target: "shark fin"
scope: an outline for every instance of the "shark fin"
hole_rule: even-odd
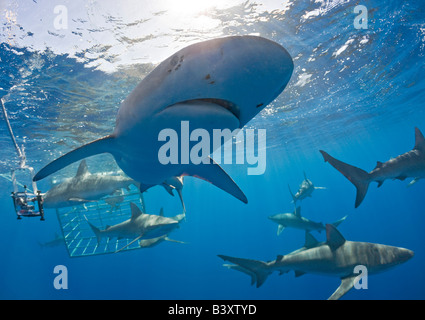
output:
[[[183,198],[182,191],[181,189],[176,189],[180,199],[181,203],[182,203],[183,211],[186,212],[185,205]]]
[[[90,174],[86,161],[87,160],[82,160],[80,164],[77,172],[76,177],[82,177],[86,175]]]
[[[375,169],[381,168],[383,166],[383,162],[377,161],[377,165],[376,165]]]
[[[141,234],[141,235],[137,237],[129,243],[120,249],[119,249],[113,253],[117,253],[125,249],[129,246],[133,244],[133,243],[137,241],[143,237],[143,234]]]
[[[196,177],[206,181],[227,192],[243,202],[248,204],[248,201],[245,195],[230,176],[212,159],[210,157],[210,162],[207,164],[201,163],[198,165],[189,165],[183,173],[182,175],[187,175]]]
[[[416,127],[415,130],[415,145],[414,149],[417,150],[421,150],[419,151],[425,152],[425,139],[421,131]]]
[[[176,188],[166,183],[162,183],[162,185],[167,192],[172,196],[174,196],[173,191]]]
[[[218,255],[222,260],[228,261],[237,265],[246,270],[255,274],[256,280],[256,287],[258,288],[264,283],[268,276],[271,272],[267,267],[267,265],[265,262],[254,260],[238,258],[231,257],[222,255]]]
[[[350,165],[336,159],[332,157],[327,153],[321,150],[320,151],[324,158],[325,162],[329,162],[332,166],[345,176],[351,183],[353,183],[357,190],[355,205],[355,209],[361,204],[367,193],[370,182],[370,178],[369,174],[365,171],[356,167]]]
[[[330,224],[326,224],[327,239],[327,243],[331,249],[332,250],[336,250],[346,242],[345,238],[342,235],[337,229],[336,227]]]
[[[87,222],[91,228],[93,232],[94,232],[97,239],[97,243],[99,246],[101,239],[101,233],[100,229],[99,229],[93,225],[89,222],[87,217],[84,214],[84,217]]]
[[[341,279],[341,283],[339,287],[337,289],[328,299],[329,300],[337,300],[341,298],[344,295],[351,289],[352,289],[355,283],[356,276],[352,276],[350,277],[349,277]]]
[[[294,215],[297,217],[301,218],[301,207],[297,207],[294,212]]]
[[[422,178],[416,178],[412,180],[407,186],[408,187],[412,186],[420,180]]]
[[[178,243],[183,244],[188,244],[185,242],[173,239],[171,239],[167,237],[165,237],[164,240],[170,242]]]
[[[307,273],[303,271],[299,271],[295,270],[294,273],[295,271],[295,276],[296,278],[301,276]]]
[[[288,188],[290,193],[293,200],[292,202],[295,204],[297,200],[297,199],[293,193],[292,192],[288,183]]]
[[[159,213],[160,214],[158,215],[163,217],[164,215],[164,210],[162,206]]]
[[[286,227],[280,224],[278,226],[277,235],[279,236],[285,228]]]
[[[346,216],[345,216],[339,220],[331,224],[335,227],[337,227],[344,221],[345,221],[348,216],[347,214]]]
[[[112,134],[82,146],[64,155],[53,161],[47,165],[43,168],[34,176],[33,181],[38,181],[79,160],[95,155],[102,153],[109,152],[113,152],[113,146],[115,137]]]
[[[305,242],[304,246],[307,248],[312,248],[317,246],[319,242],[318,243],[317,239],[308,232],[306,232],[305,235]]]
[[[132,202],[130,203],[131,211],[131,219],[133,220],[137,218],[144,213],[139,209],[137,205]]]

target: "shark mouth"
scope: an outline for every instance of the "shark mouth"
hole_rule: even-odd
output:
[[[194,101],[200,101],[212,103],[218,105],[231,112],[236,118],[240,120],[240,108],[234,103],[230,101],[220,99],[210,98],[207,98],[203,99],[198,99]]]
[[[176,105],[181,104],[196,104],[200,102],[204,102],[214,104],[223,108],[227,110],[233,114],[239,121],[240,119],[240,108],[234,103],[230,101],[221,99],[211,98],[202,98],[198,99],[194,99],[182,101],[171,105],[165,108],[167,109]]]

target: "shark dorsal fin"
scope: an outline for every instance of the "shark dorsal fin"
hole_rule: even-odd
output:
[[[87,166],[86,160],[82,160],[80,164],[77,172],[76,177],[81,177],[86,175],[90,173]]]
[[[159,213],[160,214],[158,215],[163,217],[164,215],[164,210],[162,206]]]
[[[346,242],[345,238],[342,235],[337,229],[336,227],[330,224],[326,224],[327,239],[327,243],[332,250],[335,250],[341,246]]]
[[[298,217],[301,217],[301,207],[297,207],[294,212],[294,215]]]
[[[377,165],[376,165],[375,169],[381,168],[383,166],[383,162],[377,161]]]
[[[307,248],[312,248],[317,246],[319,242],[318,243],[317,239],[308,232],[306,232],[305,237],[305,245],[303,245]]]
[[[131,209],[131,219],[135,219],[144,213],[139,209],[137,205],[132,202],[130,203]]]
[[[425,152],[425,139],[421,131],[416,127],[415,130],[415,148],[413,149],[423,151]]]

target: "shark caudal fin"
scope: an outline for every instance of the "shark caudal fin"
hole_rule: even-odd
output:
[[[252,278],[252,282],[256,282],[256,287],[259,288],[265,281],[271,272],[267,267],[266,263],[261,261],[246,259],[238,258],[222,255],[217,255],[222,259],[230,262],[239,267],[233,269],[249,274]]]
[[[293,193],[288,183],[288,189],[293,200],[292,203],[296,204],[297,200],[297,199]]]
[[[369,173],[363,170],[345,163],[336,159],[332,157],[327,153],[321,150],[320,151],[324,158],[325,162],[329,162],[332,166],[345,176],[357,189],[357,194],[355,204],[355,209],[361,204],[365,197],[367,193],[369,185],[371,181],[370,178]]]
[[[34,181],[38,181],[79,160],[95,155],[102,153],[109,152],[113,149],[114,136],[110,135],[94,141],[78,148],[64,155],[53,161],[47,165],[38,172],[33,179]]]
[[[84,217],[87,222],[91,228],[95,235],[97,239],[97,243],[99,246],[101,238],[101,233],[100,229],[99,229],[90,223],[85,215],[84,216]]]
[[[230,176],[210,157],[210,162],[207,164],[201,163],[197,165],[192,164],[187,167],[182,174],[184,176],[186,175],[195,177],[206,181],[225,191],[245,203],[248,203],[246,196]]]

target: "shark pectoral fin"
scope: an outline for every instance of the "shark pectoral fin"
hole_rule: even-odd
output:
[[[277,235],[279,236],[285,228],[285,226],[279,224],[278,226]]]
[[[136,238],[126,245],[120,249],[119,249],[113,253],[117,253],[125,249],[129,246],[133,244],[135,242],[142,238],[144,234],[142,234]]]
[[[164,240],[170,242],[178,243],[183,244],[188,244],[185,242],[173,239],[171,239],[167,237],[165,237]]]
[[[176,188],[166,183],[162,183],[162,185],[167,192],[172,196],[174,196],[173,191]]]
[[[351,289],[352,289],[355,283],[355,280],[357,276],[353,276],[349,277],[341,279],[341,283],[339,287],[337,289],[328,299],[329,300],[337,300],[341,298],[344,295]]]
[[[299,271],[295,270],[294,273],[295,271],[295,277],[297,278],[307,273],[303,271]]]
[[[416,178],[412,180],[407,186],[407,187],[411,187],[412,186],[420,180],[420,178]]]
[[[210,162],[207,164],[201,163],[198,165],[189,165],[184,171],[181,175],[187,175],[196,177],[206,181],[227,192],[243,202],[247,203],[248,201],[245,195],[242,191],[233,180],[213,159],[209,158]]]
[[[88,157],[102,153],[109,152],[113,151],[113,147],[115,136],[110,135],[82,146],[64,155],[53,161],[47,165],[38,172],[33,179],[33,181],[38,181],[75,162]]]

